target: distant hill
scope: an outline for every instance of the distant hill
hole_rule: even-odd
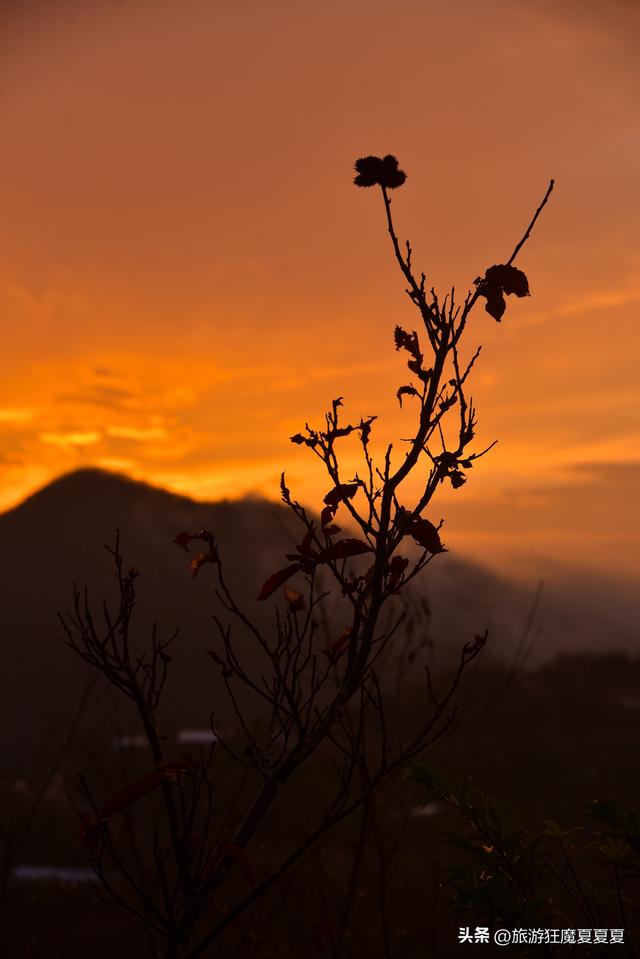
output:
[[[214,645],[218,637],[211,616],[213,610],[211,568],[204,568],[195,581],[188,571],[189,555],[171,541],[180,531],[214,530],[229,573],[229,582],[253,611],[260,584],[300,538],[292,517],[280,506],[258,500],[201,504],[119,476],[97,470],[80,470],[55,481],[0,518],[0,637],[5,651],[0,676],[0,716],[3,730],[14,730],[13,740],[42,739],[42,732],[72,710],[83,686],[84,666],[58,639],[63,634],[56,612],[72,608],[72,583],[87,587],[97,613],[103,597],[116,597],[113,562],[103,544],[113,545],[116,528],[121,530],[121,547],[126,563],[140,567],[136,620],[143,643],[154,619],[165,636],[179,625],[180,633],[174,644],[172,670],[166,690],[166,713],[185,712],[185,725],[207,725],[210,710],[216,706],[212,690],[220,697],[217,672],[203,650]],[[107,692],[99,697],[98,715],[107,714],[111,725],[125,730],[135,724],[132,711]]]
[[[205,566],[195,581],[188,572],[189,556],[171,541],[182,530],[210,529],[216,536],[231,588],[250,614],[269,617],[274,600],[259,605],[254,599],[266,576],[285,563],[284,556],[301,539],[299,522],[282,506],[255,499],[203,504],[100,470],[83,470],[62,477],[0,517],[0,640],[3,650],[0,678],[0,718],[4,732],[1,747],[27,754],[30,743],[41,742],[47,730],[62,728],[81,692],[84,672],[81,663],[58,639],[63,634],[55,614],[71,606],[73,580],[86,587],[98,613],[102,598],[115,596],[112,561],[102,544],[113,544],[115,528],[121,530],[121,548],[127,563],[139,566],[137,621],[144,639],[154,619],[164,635],[180,625],[165,700],[165,720],[183,727],[206,726],[212,709],[223,721],[227,707],[217,670],[203,651],[218,644],[213,620],[212,570]],[[489,626],[494,653],[511,655],[518,642],[536,585],[523,587],[446,553],[431,564],[423,580],[431,611],[429,633],[437,645],[457,645]],[[561,648],[631,648],[637,641],[635,608],[638,593],[630,587],[555,571],[553,582],[544,595],[537,620],[542,631],[539,652],[548,657]],[[95,722],[125,733],[136,728],[133,710],[105,688],[96,696],[92,714]],[[254,657],[255,642],[238,630],[236,640],[246,656]]]

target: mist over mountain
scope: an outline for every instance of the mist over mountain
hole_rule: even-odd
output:
[[[283,557],[302,539],[299,521],[283,506],[256,499],[200,503],[101,470],[80,470],[55,481],[0,518],[0,637],[4,650],[0,680],[0,717],[9,749],[24,754],[48,732],[57,729],[74,710],[88,671],[60,639],[63,634],[56,613],[72,608],[72,583],[87,589],[98,622],[103,597],[113,603],[116,595],[113,563],[103,544],[113,545],[117,528],[125,563],[139,567],[134,633],[143,645],[155,620],[162,637],[181,627],[172,649],[172,664],[163,704],[163,719],[175,727],[208,726],[211,710],[222,725],[229,720],[229,709],[218,671],[204,651],[220,643],[212,615],[216,611],[212,567],[203,566],[196,580],[188,572],[189,556],[172,541],[179,532],[206,528],[215,534],[229,587],[247,613],[268,622],[279,596],[264,603],[255,602],[260,586],[270,574],[288,562]],[[426,599],[430,613],[423,625],[436,648],[453,649],[488,627],[492,655],[512,657],[520,641],[537,583],[518,583],[447,553],[434,559],[411,596],[399,597],[398,602],[416,604]],[[637,583],[608,580],[594,574],[556,567],[550,571],[536,614],[534,629],[538,636],[531,661],[578,649],[611,650],[637,648]],[[102,681],[92,700],[91,720],[123,733],[136,728],[134,709]],[[236,629],[233,640],[247,660],[257,664],[259,655],[254,638]]]

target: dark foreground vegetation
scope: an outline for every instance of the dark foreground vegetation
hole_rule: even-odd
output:
[[[411,959],[423,956],[439,959],[466,954],[527,954],[488,945],[458,945],[458,928],[481,923],[477,913],[455,914],[453,901],[456,891],[448,876],[455,865],[469,870],[473,857],[445,840],[448,829],[461,838],[468,832],[464,820],[442,801],[430,800],[425,787],[400,773],[367,805],[327,837],[247,913],[235,921],[209,954],[222,957],[277,957],[298,956]],[[514,823],[528,827],[528,836],[543,830],[543,820],[554,820],[562,830],[584,827],[573,839],[580,846],[607,826],[583,813],[593,799],[612,800],[627,810],[638,806],[640,772],[637,733],[640,716],[640,659],[613,655],[564,657],[536,671],[515,674],[491,662],[478,663],[467,677],[457,727],[434,746],[428,761],[453,785],[470,779],[473,786],[491,795],[500,808],[511,807]],[[107,908],[96,899],[96,884],[13,880],[9,886],[2,941],[5,956],[74,959],[88,956],[126,959],[147,955],[148,944],[137,923],[123,911]],[[87,853],[78,840],[78,823],[63,791],[74,782],[81,755],[94,757],[105,788],[146,768],[134,749],[114,750],[109,738],[80,741],[65,762],[20,859],[24,863],[85,867]],[[269,821],[251,864],[259,877],[278,861],[296,836],[303,836],[324,802],[327,755],[318,755],[283,794]],[[604,907],[611,891],[610,864],[570,851],[571,866],[594,887],[594,906]],[[559,880],[549,891],[564,918],[555,926],[594,927]],[[626,936],[638,929],[640,878],[625,882]],[[626,946],[590,947],[577,945],[558,955],[638,955]],[[573,881],[569,866],[549,839],[546,850],[569,887]],[[399,698],[399,710],[412,710],[412,691],[406,688]],[[230,905],[221,898],[211,909],[212,922]],[[118,834],[128,829],[124,814],[110,827]],[[249,883],[241,871],[230,899]],[[152,815],[154,796],[143,799],[142,813]],[[224,772],[216,771],[225,804]],[[623,850],[619,850],[619,873],[625,870]],[[537,946],[538,951],[554,954],[552,946]],[[198,747],[184,747],[196,759]]]

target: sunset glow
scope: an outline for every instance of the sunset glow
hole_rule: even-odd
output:
[[[307,422],[319,424],[333,397],[344,396],[346,417],[377,414],[377,450],[411,430],[411,404],[400,410],[394,392],[408,379],[403,358],[393,350],[393,326],[418,324],[390,249],[380,196],[352,186],[354,158],[368,152],[397,154],[409,178],[392,200],[399,235],[412,241],[415,262],[443,294],[455,283],[461,299],[477,275],[509,256],[553,176],[557,189],[517,263],[528,275],[533,297],[512,302],[501,325],[477,306],[467,346],[484,345],[471,390],[479,411],[480,445],[500,442],[475,468],[467,486],[439,500],[454,545],[502,564],[513,554],[560,555],[640,573],[637,492],[640,475],[640,300],[638,52],[640,13],[635,3],[467,1],[454,7],[403,0],[390,8],[381,2],[314,3],[139,0],[124,4],[99,2],[8,3],[1,14],[3,46],[0,271],[4,372],[0,388],[0,509],[9,509],[49,480],[78,466],[97,465],[203,500],[259,494],[276,499],[282,469],[294,494],[316,508],[328,487],[317,459],[287,439]],[[345,479],[359,468],[355,448],[346,444]]]

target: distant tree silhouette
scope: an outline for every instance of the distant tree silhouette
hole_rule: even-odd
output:
[[[206,954],[230,924],[270,888],[326,833],[368,801],[383,782],[425,750],[449,728],[456,714],[452,704],[463,672],[485,647],[487,633],[475,635],[461,648],[455,669],[441,690],[427,665],[423,701],[415,704],[412,730],[401,730],[391,707],[382,662],[398,637],[405,614],[397,598],[444,548],[440,526],[424,515],[441,483],[461,488],[475,464],[491,447],[475,450],[476,409],[466,389],[481,348],[463,359],[462,342],[471,312],[480,298],[491,316],[500,322],[507,306],[505,296],[529,296],[527,276],[512,264],[551,194],[553,182],[508,261],[488,267],[459,305],[453,288],[441,299],[414,268],[409,241],[402,248],[393,223],[389,191],[404,185],[406,176],[393,155],[357,159],[355,185],[380,188],[393,252],[406,284],[406,293],[420,316],[422,333],[395,326],[394,347],[405,354],[411,379],[397,389],[398,401],[416,404],[416,430],[397,461],[389,444],[381,464],[375,463],[369,446],[375,415],[349,423],[342,420],[342,397],[334,399],[321,428],[308,426],[290,438],[320,458],[330,485],[317,516],[295,499],[281,475],[281,499],[300,521],[301,542],[263,585],[257,598],[263,604],[277,594],[273,631],[265,630],[228,589],[214,531],[179,532],[174,543],[186,550],[200,544],[189,565],[193,577],[211,572],[222,612],[215,617],[220,642],[208,655],[222,675],[241,733],[237,742],[224,738],[197,762],[167,758],[155,717],[168,669],[168,642],[153,634],[150,650],[141,652],[134,646],[132,628],[138,569],[126,570],[118,540],[113,553],[120,596],[118,609],[103,608],[100,625],[85,594],[75,591],[73,611],[61,617],[68,644],[135,704],[147,736],[153,765],[145,775],[100,803],[86,786],[86,809],[79,809],[84,843],[107,900],[133,913],[172,959],[191,959]],[[321,745],[330,751],[333,780],[322,817],[280,861],[260,874],[252,844],[280,793]],[[150,793],[160,799],[159,819],[147,824],[148,856],[139,870],[108,824]],[[236,765],[252,788],[244,808],[215,809],[217,753]],[[260,675],[244,666],[232,629],[234,622],[246,630],[262,653],[266,671]],[[338,587],[344,626],[334,633],[322,624],[327,578]],[[345,477],[340,458],[341,441],[350,435],[360,443],[362,472]],[[421,491],[412,501],[403,496],[408,477],[423,476]],[[239,869],[252,888],[245,895],[229,882]],[[232,889],[234,904],[218,906],[221,889]],[[262,722],[252,722],[249,702],[261,704]],[[342,535],[339,513],[355,528],[357,535]]]

